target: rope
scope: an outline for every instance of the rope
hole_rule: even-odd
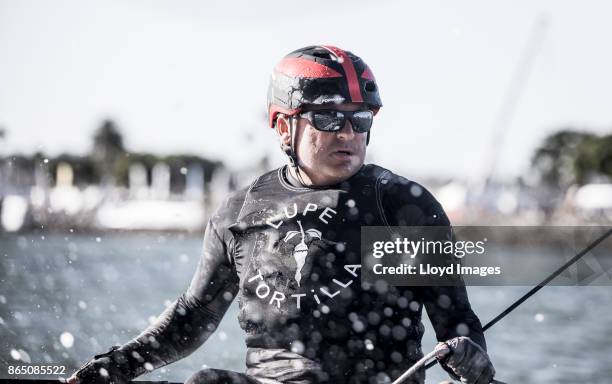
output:
[[[602,242],[612,234],[612,229],[609,230],[559,268],[537,285],[508,307],[493,319],[490,321],[482,328],[483,332],[490,328],[510,313],[525,301],[545,286],[569,267]],[[437,363],[437,359],[432,359],[432,356],[436,356],[436,350],[434,350],[416,363],[396,380],[391,384],[399,384],[404,380],[412,375],[425,364],[425,370],[429,369]],[[505,384],[502,382],[494,380],[490,383]]]

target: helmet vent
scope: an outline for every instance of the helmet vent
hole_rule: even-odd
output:
[[[375,83],[371,81],[369,81],[365,83],[365,88],[366,92],[375,92],[377,89],[377,87]]]
[[[329,52],[325,51],[314,51],[312,54],[313,56],[324,59],[331,60],[335,59]]]

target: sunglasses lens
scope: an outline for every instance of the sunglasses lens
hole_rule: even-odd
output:
[[[314,127],[319,130],[329,132],[335,132],[341,130],[345,120],[343,114],[339,112],[335,111],[323,111],[319,112],[314,112],[312,118]]]
[[[358,111],[353,114],[351,121],[354,131],[361,133],[364,133],[369,131],[372,125],[373,119],[373,111]]]
[[[352,127],[355,132],[364,133],[369,131],[373,122],[373,112],[369,110],[361,111],[357,111],[353,113],[347,112],[346,114],[341,111],[336,111],[331,110],[327,111],[321,111],[309,112],[310,114],[309,120],[317,130],[328,132],[337,132],[343,129],[346,119],[347,114],[350,118]]]

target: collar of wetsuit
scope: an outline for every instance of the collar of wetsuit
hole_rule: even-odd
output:
[[[291,185],[298,188],[304,188],[305,186],[298,180],[297,180],[289,170],[289,166],[286,166],[284,170],[283,175],[286,181]]]
[[[292,186],[298,188],[321,189],[328,189],[336,187],[341,185],[341,183],[335,185],[323,186],[307,186],[303,184],[291,173],[289,169],[289,165],[284,167],[282,174],[286,182],[287,182]],[[363,171],[365,165],[362,165],[359,171],[355,175],[351,176],[351,178]]]
[[[284,172],[283,172],[285,180],[294,187],[299,188],[304,188],[312,190],[325,190],[336,187],[338,184],[332,185],[326,185],[322,186],[308,185],[303,184],[300,180],[296,178],[292,172],[290,172],[290,165],[285,167]]]

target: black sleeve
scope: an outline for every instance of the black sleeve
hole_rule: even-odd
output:
[[[466,336],[470,338],[479,345],[486,351],[486,343],[480,321],[471,308],[465,287],[450,287],[423,287],[420,290],[421,297],[435,331],[437,340],[440,341],[446,341],[452,338],[460,336]]]
[[[467,336],[486,350],[486,343],[480,321],[471,308],[465,286],[450,286],[420,287],[416,289],[431,321],[438,341],[444,341],[459,336]],[[401,226],[451,226],[450,222],[442,207],[429,191],[417,183],[396,176],[387,185],[386,189],[382,195],[385,214],[390,225]]]
[[[136,377],[149,370],[155,369],[181,359],[194,351],[205,342],[215,330],[230,305],[238,290],[238,278],[232,261],[231,250],[233,243],[227,230],[217,228],[215,216],[209,221],[205,233],[201,258],[188,290],[182,295],[158,317],[156,322],[134,339],[123,346],[119,350],[129,363],[131,377]]]

